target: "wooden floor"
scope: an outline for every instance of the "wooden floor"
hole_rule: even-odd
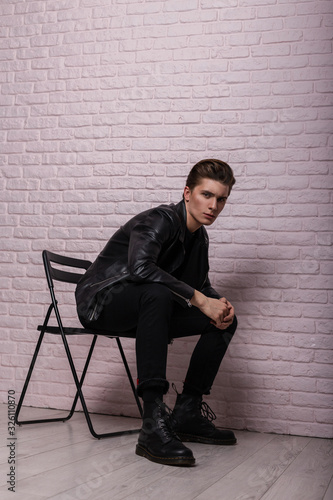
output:
[[[1,440],[0,471],[0,498],[20,500],[121,500],[157,500],[246,500],[333,500],[333,440],[237,431],[238,444],[232,447],[212,446],[188,442],[196,458],[196,466],[189,469],[158,465],[134,454],[137,434],[99,440],[92,438],[82,414],[77,412],[69,422],[27,425],[15,429],[15,440],[9,439],[7,427],[7,405],[0,405]],[[97,432],[135,428],[141,423],[137,420],[128,418],[92,415]],[[8,459],[12,440],[15,457],[15,493],[6,490],[10,465]],[[39,416],[61,415],[60,411],[31,408],[23,408],[21,419]]]

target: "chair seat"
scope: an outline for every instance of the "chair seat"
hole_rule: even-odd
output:
[[[88,329],[81,327],[75,327],[77,328],[69,327],[63,327],[63,332],[67,335],[84,335],[89,334],[105,336],[105,337],[112,338],[122,337],[127,338],[135,338],[136,334],[135,330],[133,330],[122,332],[113,332],[101,330]],[[46,329],[43,325],[38,325],[37,330],[40,331],[44,330],[46,333],[57,334],[61,334],[61,329],[57,326],[51,326],[47,325]]]

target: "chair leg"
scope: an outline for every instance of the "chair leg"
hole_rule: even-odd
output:
[[[19,421],[19,416],[21,409],[32,374],[39,352],[45,334],[45,330],[47,326],[51,313],[53,309],[53,304],[51,304],[48,309],[43,325],[33,356],[28,372],[24,385],[16,410],[14,419],[15,423],[20,426],[26,424],[53,422],[64,421],[71,417],[70,413],[67,417],[52,418],[44,419],[35,419],[31,420]]]
[[[92,436],[98,439],[109,437],[113,437],[136,433],[140,432],[140,429],[127,430],[123,431],[117,431],[105,433],[97,433],[93,427],[89,412],[81,388],[81,383],[78,378],[74,363],[72,357],[66,337],[63,331],[61,333],[67,356],[77,390],[77,393],[81,403],[82,407],[87,423],[89,429]]]
[[[116,337],[117,344],[123,361],[133,394],[135,398],[141,417],[143,416],[143,410],[139,399],[136,392],[135,387],[131,373],[129,369],[128,363],[124,352],[122,346],[120,339]],[[84,412],[85,416],[87,420],[88,426],[93,436],[99,438],[121,435],[135,433],[139,432],[139,429],[100,434],[97,434],[93,428],[89,412]],[[97,339],[97,335],[94,335],[93,339],[80,380],[80,386],[82,390],[82,388],[84,381],[88,368],[94,349]],[[69,416],[66,418],[68,419],[72,416],[75,410],[76,405],[79,398],[79,392],[77,391],[75,396],[71,410]]]
[[[79,383],[81,388],[82,388],[84,381],[90,362],[93,353],[97,338],[97,335],[94,335],[93,338],[89,351],[81,376],[80,381]],[[71,417],[74,413],[79,396],[79,394],[77,390],[69,415],[66,419],[67,420],[71,418]]]

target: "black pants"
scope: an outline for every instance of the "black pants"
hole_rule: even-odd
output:
[[[202,394],[209,394],[223,357],[237,326],[236,318],[231,326],[224,330],[220,330],[210,323],[210,319],[206,316],[196,307],[188,307],[184,308],[174,299],[174,295],[166,286],[158,284],[142,284],[126,283],[121,286],[112,290],[107,299],[102,313],[98,320],[91,324],[94,328],[122,332],[126,335],[129,330],[135,330],[138,380],[138,393],[141,397],[145,389],[159,388],[163,393],[167,392],[169,385],[166,378],[166,371],[168,344],[172,338],[196,335],[201,335],[192,355],[185,380],[187,386]]]

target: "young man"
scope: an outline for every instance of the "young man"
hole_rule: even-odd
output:
[[[202,396],[209,393],[223,357],[237,325],[233,306],[212,288],[208,276],[208,237],[204,226],[211,226],[224,207],[235,181],[232,170],[227,163],[217,160],[203,160],[196,164],[189,173],[182,200],[178,204],[162,205],[139,214],[131,219],[114,234],[78,284],[76,295],[79,318],[84,326],[125,333],[135,328],[138,381],[137,391],[144,404],[143,424],[135,453],[158,463],[174,465],[193,465],[195,461],[191,450],[181,442],[186,441],[231,445],[237,443],[232,431],[217,429],[212,422],[213,413],[202,400]],[[162,400],[169,387],[166,375],[166,367],[168,344],[172,338],[195,335],[201,335],[193,352],[184,383],[182,395],[178,393],[172,420]]]

